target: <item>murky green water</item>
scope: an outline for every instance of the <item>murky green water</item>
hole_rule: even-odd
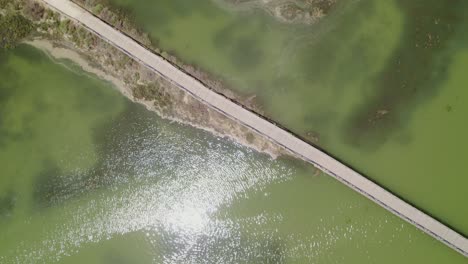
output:
[[[292,160],[273,160],[228,141],[195,129],[159,119],[156,115],[125,99],[107,84],[79,72],[73,72],[63,65],[55,64],[44,55],[30,47],[22,46],[12,51],[0,53],[0,181],[0,263],[7,263],[278,263],[466,263],[465,259],[459,254],[433,239],[326,175],[315,176],[312,168]]]
[[[280,24],[260,11],[240,12],[227,11],[209,0],[194,1],[174,0],[112,0],[117,4],[129,10],[164,50],[168,50],[190,63],[196,64],[222,78],[230,85],[242,93],[255,95],[269,116],[305,137],[313,135],[319,138],[318,145],[400,196],[464,234],[468,234],[468,211],[463,207],[468,199],[466,169],[468,123],[465,117],[468,112],[468,94],[466,69],[468,65],[468,40],[466,32],[468,25],[468,1],[342,0],[333,13],[316,25],[304,27]]]

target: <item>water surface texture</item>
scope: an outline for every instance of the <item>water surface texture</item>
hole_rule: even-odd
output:
[[[55,63],[42,53],[30,47],[22,46],[14,50],[0,53],[0,182],[0,263],[65,263],[115,264],[126,263],[352,263],[466,263],[464,257],[326,175],[315,173],[314,169],[297,161],[287,160],[273,160],[229,141],[190,127],[162,120],[142,107],[128,101],[109,85],[79,71],[68,62]]]
[[[169,51],[188,63],[194,64],[221,78],[231,87],[245,95],[254,95],[269,117],[301,135],[370,178],[461,233],[468,235],[468,211],[464,207],[468,200],[466,167],[468,122],[466,122],[468,93],[468,75],[464,73],[468,67],[468,2],[460,0],[447,1],[431,0],[342,0],[328,16],[317,24],[309,26],[281,24],[260,10],[240,11],[228,10],[210,0],[191,1],[179,0],[111,0],[116,4],[128,10],[163,50]]]

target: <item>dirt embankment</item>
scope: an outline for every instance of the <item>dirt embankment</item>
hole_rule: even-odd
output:
[[[27,1],[24,6],[25,10],[35,10],[35,17],[28,17],[34,21],[37,28],[36,37],[26,42],[45,51],[56,59],[69,59],[80,65],[83,69],[111,82],[126,96],[134,101],[145,105],[148,109],[156,112],[164,118],[181,122],[209,131],[219,136],[230,138],[242,144],[275,157],[282,154],[288,154],[286,150],[264,138],[251,129],[246,127],[201,103],[190,95],[173,84],[137,62],[74,22],[49,9],[39,2]],[[137,30],[133,32],[142,35]]]

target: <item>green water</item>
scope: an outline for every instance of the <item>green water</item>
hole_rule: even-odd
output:
[[[464,234],[468,234],[468,211],[463,207],[468,199],[468,179],[465,166],[468,146],[467,132],[468,96],[466,69],[468,65],[468,40],[466,32],[468,25],[468,1],[378,0],[340,1],[332,13],[315,26],[283,25],[258,10],[235,12],[224,9],[210,0],[191,1],[175,0],[144,1],[140,0],[111,0],[116,4],[131,12],[139,24],[143,26],[162,49],[177,55],[188,63],[195,64],[221,78],[234,89],[245,95],[254,95],[268,116],[305,137],[316,135],[319,139],[317,145],[418,207]]]
[[[166,121],[125,99],[108,84],[78,71],[67,62],[56,64],[39,51],[27,46],[21,46],[15,50],[0,53],[0,169],[0,263],[11,263],[258,263],[466,263],[465,259],[459,254],[428,236],[326,175],[315,176],[312,168],[293,160],[273,160],[229,141],[189,127]]]

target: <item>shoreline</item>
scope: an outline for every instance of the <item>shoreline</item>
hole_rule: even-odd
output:
[[[265,146],[266,142],[261,142],[262,148],[256,144],[249,143],[247,139],[239,136],[239,130],[245,133],[255,133],[242,125],[230,119],[236,125],[230,124],[223,128],[224,132],[218,130],[214,127],[209,127],[181,118],[164,113],[157,108],[152,101],[137,99],[133,94],[132,88],[122,80],[103,70],[96,67],[78,51],[69,47],[56,45],[54,41],[43,38],[36,38],[22,42],[40,50],[57,63],[61,62],[57,60],[70,60],[78,66],[85,72],[93,75],[100,79],[108,82],[124,96],[133,102],[141,104],[148,110],[154,112],[162,118],[172,122],[176,122],[209,132],[217,137],[226,138],[258,152],[266,154],[275,159],[282,155],[291,155],[289,152],[278,146],[274,145],[268,140],[262,138],[263,141],[268,141],[269,145]],[[183,101],[187,101],[189,95],[184,95]],[[239,126],[241,128],[235,128],[235,125]],[[218,126],[221,126],[218,121]]]
[[[79,23],[73,20],[47,5],[44,1],[32,0],[9,0],[18,4],[19,8],[15,12],[29,19],[34,24],[34,31],[22,43],[35,47],[44,52],[53,60],[67,59],[73,62],[84,71],[110,83],[123,95],[133,102],[144,105],[148,110],[154,112],[164,119],[180,123],[204,130],[218,137],[228,139],[253,150],[268,155],[273,159],[283,155],[296,157],[293,153],[248,127],[210,107],[179,87],[175,83],[156,73],[98,36]],[[202,74],[202,79],[220,88],[222,83],[215,78],[208,76],[194,65],[182,65],[192,70],[195,75]],[[128,30],[139,36],[144,38],[144,34],[131,26],[125,17],[120,17],[109,11],[116,19],[124,21]],[[231,93],[233,97],[242,101],[241,96]],[[169,55],[170,59],[176,59]]]
[[[114,87],[126,97],[130,97],[130,91],[128,87],[126,87],[125,83],[117,78],[107,73],[102,70],[92,66],[91,63],[82,56],[77,52],[63,47],[54,46],[53,42],[45,39],[34,39],[32,40],[28,40],[23,42],[24,44],[29,45],[43,52],[56,63],[63,64],[56,60],[69,60],[78,65],[81,69],[87,73],[93,74],[100,79],[107,81],[113,84]]]

